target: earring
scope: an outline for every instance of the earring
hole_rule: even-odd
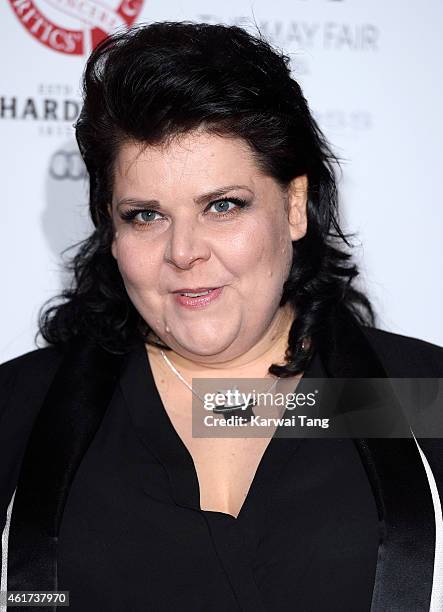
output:
[[[306,353],[309,350],[310,346],[310,339],[308,338],[303,338],[301,345],[301,347],[302,351]]]

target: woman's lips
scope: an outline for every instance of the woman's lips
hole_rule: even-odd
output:
[[[179,293],[174,294],[174,298],[177,304],[183,307],[190,309],[200,309],[204,308],[219,298],[223,290],[223,286],[211,290],[208,294],[197,297],[190,297],[182,295]]]

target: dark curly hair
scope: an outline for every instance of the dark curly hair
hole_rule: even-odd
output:
[[[316,340],[335,315],[344,309],[360,323],[374,325],[374,315],[369,299],[352,285],[359,271],[351,261],[348,238],[339,228],[335,172],[338,162],[312,115],[298,83],[291,77],[289,57],[273,48],[261,35],[253,36],[241,27],[188,22],[158,22],[139,26],[106,38],[90,55],[84,73],[84,104],[76,126],[77,141],[90,178],[89,207],[95,230],[80,246],[67,267],[73,273],[71,287],[62,291],[59,304],[44,303],[39,314],[39,332],[49,344],[62,344],[79,335],[84,335],[112,353],[126,353],[141,339],[167,349],[146,323],[130,301],[111,250],[113,226],[107,207],[112,195],[114,162],[120,145],[128,140],[155,145],[203,126],[208,132],[242,138],[248,143],[261,170],[285,188],[294,177],[306,174],[308,179],[308,222],[306,235],[293,243],[293,264],[284,286],[280,306],[290,303],[297,314],[289,334],[285,366],[271,364],[270,374],[286,377],[302,372],[316,347]]]

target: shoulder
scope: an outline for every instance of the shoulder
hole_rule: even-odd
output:
[[[40,348],[33,350],[14,358],[0,364],[0,387],[3,392],[7,386],[9,389],[17,385],[41,385],[52,377],[61,361],[63,356],[63,350],[54,346],[47,346],[49,347]]]
[[[32,371],[36,369],[40,369],[44,370],[46,366],[55,363],[59,360],[63,353],[62,349],[53,345],[35,349],[13,358],[0,364],[0,376],[5,376],[14,372],[27,370]]]
[[[0,422],[4,427],[6,418],[13,419],[32,414],[42,401],[47,390],[63,357],[63,350],[54,346],[50,346],[33,350],[0,364]]]
[[[430,377],[443,378],[443,348],[439,346],[423,340],[386,331],[380,329],[363,326],[362,331],[382,362],[391,377]]]

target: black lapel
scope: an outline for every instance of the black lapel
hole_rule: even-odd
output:
[[[425,470],[415,440],[411,438],[370,438],[354,440],[370,482],[378,508],[380,532],[379,550],[371,612],[424,612],[429,610],[432,588],[435,546],[435,519],[432,498]],[[328,375],[335,378],[386,378],[388,374],[360,326],[350,314],[342,311],[319,340],[318,344],[321,357]]]
[[[57,590],[57,541],[62,515],[71,483],[82,458],[99,426],[113,392],[120,370],[122,356],[114,355],[83,339],[77,339],[70,347],[56,373],[33,427],[22,463],[12,508],[8,545],[8,590],[45,591]],[[39,607],[34,610],[54,610],[55,606]]]

